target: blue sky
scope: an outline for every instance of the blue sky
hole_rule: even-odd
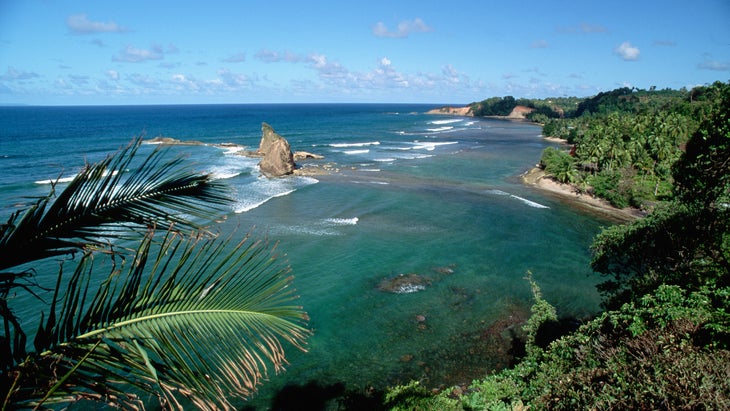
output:
[[[410,102],[463,104],[493,96],[512,95],[516,97],[588,96],[623,86],[643,88],[679,88],[730,80],[730,0],[506,1],[287,1],[45,0],[0,0],[0,104],[139,104],[338,102]]]

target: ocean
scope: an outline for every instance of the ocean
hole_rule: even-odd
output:
[[[323,175],[268,179],[260,175],[256,159],[239,156],[236,148],[207,145],[171,147],[174,153],[186,156],[192,167],[227,181],[237,197],[221,230],[237,230],[276,241],[291,265],[295,285],[314,332],[305,353],[289,347],[287,372],[271,376],[249,405],[266,410],[285,387],[342,387],[363,392],[417,379],[430,388],[465,383],[507,365],[509,342],[530,310],[531,290],[525,277],[529,270],[546,298],[563,317],[586,318],[598,311],[600,298],[594,286],[602,279],[590,270],[588,245],[602,227],[612,224],[520,183],[519,175],[538,162],[542,149],[553,144],[544,140],[537,125],[501,120],[424,114],[432,105],[386,104],[277,104],[273,105],[209,105],[61,107],[0,107],[0,217],[5,219],[31,197],[48,194],[52,180],[72,177],[87,162],[97,161],[141,135],[148,139],[160,136],[211,143],[230,143],[256,149],[264,121],[289,141],[293,149],[324,155],[324,160],[306,160],[302,165],[328,165],[334,172]],[[424,283],[391,291],[381,289],[385,280],[416,274]],[[29,300],[25,315],[37,315],[37,302]]]

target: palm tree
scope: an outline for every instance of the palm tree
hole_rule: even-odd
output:
[[[241,241],[214,235],[202,224],[220,215],[229,201],[226,186],[207,175],[187,172],[180,159],[165,161],[164,150],[156,150],[140,163],[133,160],[141,143],[141,138],[115,155],[86,168],[62,191],[39,200],[24,212],[15,212],[0,230],[0,311],[5,326],[0,334],[0,403],[2,409],[34,408],[85,400],[101,401],[125,409],[142,408],[151,394],[164,409],[182,409],[191,405],[203,409],[231,409],[236,398],[248,397],[266,375],[269,363],[278,373],[286,362],[282,340],[302,350],[308,334],[306,312],[291,303],[294,298],[289,270],[268,243],[245,237]],[[45,290],[52,296],[40,311],[31,351],[27,346],[26,319],[16,318],[11,307],[16,293],[25,292],[42,303]],[[69,255],[50,284],[38,284],[40,278],[30,266],[48,258]],[[167,226],[161,233],[156,226]]]

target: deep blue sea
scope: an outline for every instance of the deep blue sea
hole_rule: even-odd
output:
[[[468,382],[506,364],[488,346],[490,333],[510,333],[503,325],[526,316],[532,297],[525,275],[529,270],[560,315],[584,318],[598,311],[599,297],[594,286],[601,279],[590,270],[588,246],[601,227],[611,224],[521,184],[518,176],[538,162],[542,150],[548,146],[536,125],[501,120],[425,115],[434,106],[397,104],[217,105],[73,107],[0,107],[0,215],[3,219],[34,196],[47,194],[52,180],[72,177],[86,162],[95,162],[141,135],[149,139],[160,136],[211,143],[231,143],[255,149],[260,141],[262,122],[267,122],[296,149],[323,155],[325,160],[310,160],[300,165],[327,164],[338,171],[325,175],[268,179],[258,174],[258,160],[237,155],[237,149],[208,146],[175,146],[170,149],[188,157],[192,167],[212,173],[230,184],[237,197],[222,231],[239,227],[243,234],[255,225],[255,235],[278,241],[293,270],[300,303],[310,315],[313,332],[306,354],[290,348],[287,372],[271,377],[250,404],[263,410],[284,386],[341,384],[350,389],[363,391],[417,379],[430,388]],[[429,279],[430,286],[392,294],[378,289],[381,280],[414,273]],[[27,315],[38,313],[37,300],[28,300]]]

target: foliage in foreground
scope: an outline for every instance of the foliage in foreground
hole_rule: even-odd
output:
[[[189,172],[179,159],[166,161],[158,149],[140,163],[133,161],[142,141],[138,140],[123,151],[85,169],[59,193],[52,192],[27,209],[14,213],[0,229],[0,312],[4,326],[0,336],[1,367],[0,390],[1,409],[38,408],[87,400],[127,409],[143,408],[147,397],[157,398],[161,407],[183,409],[192,404],[201,409],[230,409],[234,400],[250,395],[265,376],[268,364],[280,371],[285,362],[283,340],[301,349],[309,331],[305,328],[306,314],[290,302],[294,297],[287,266],[280,262],[269,245],[246,237],[242,240],[216,238],[197,221],[217,218],[228,203],[227,188],[206,175]],[[20,294],[40,305],[38,318],[18,318],[15,313]],[[48,259],[63,257],[56,276]],[[34,322],[37,331],[29,333],[27,324]],[[157,226],[170,227],[159,233]]]
[[[726,342],[730,340],[730,289],[688,292],[676,286],[662,286],[654,293],[644,296],[640,302],[625,305],[620,310],[607,312],[581,327],[578,331],[554,342],[545,350],[536,348],[515,367],[473,382],[463,394],[454,396],[454,390],[447,390],[435,395],[416,382],[392,390],[386,398],[389,408],[403,410],[513,410],[536,409],[564,410],[587,409],[730,409],[730,352]]]

